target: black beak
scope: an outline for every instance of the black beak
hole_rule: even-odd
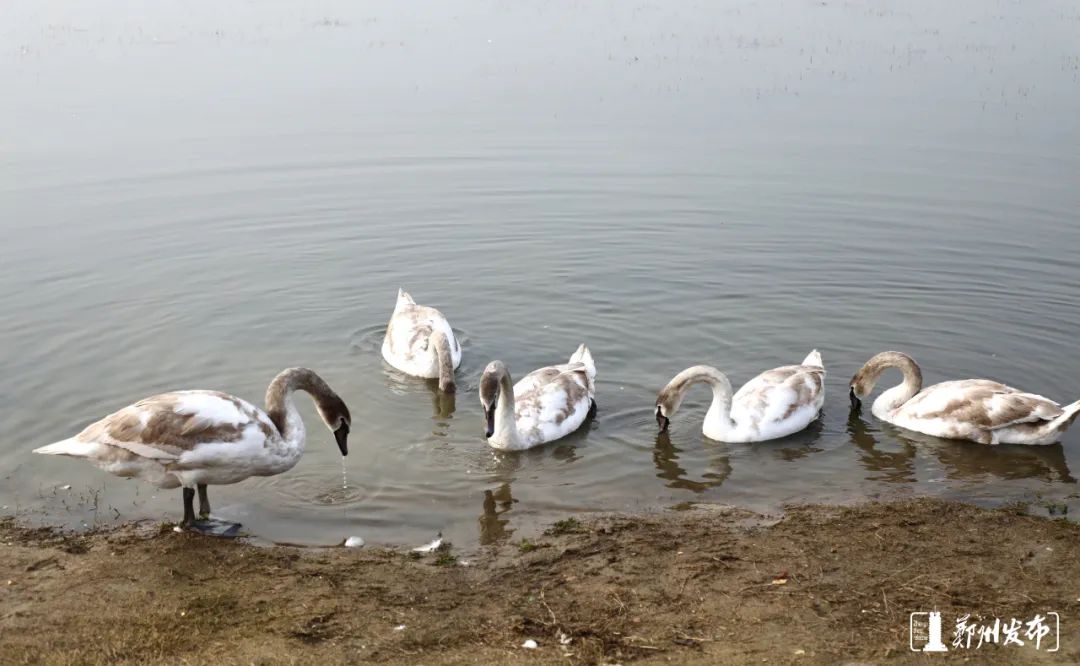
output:
[[[486,423],[485,438],[489,438],[493,436],[494,432],[495,415],[496,405],[492,404],[485,412],[486,418]]]
[[[342,456],[344,457],[348,455],[347,438],[350,431],[349,424],[343,423],[334,433],[337,444]]]
[[[857,397],[853,385],[849,392],[849,396],[852,410],[856,410],[861,409],[861,400]]]
[[[670,423],[669,419],[661,413],[661,409],[658,404],[656,411],[656,419],[661,433],[666,432]]]

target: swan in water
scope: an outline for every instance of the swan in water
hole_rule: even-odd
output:
[[[1064,407],[1043,396],[1023,392],[1000,383],[983,379],[972,379],[943,382],[924,388],[921,370],[911,357],[900,352],[888,351],[875,355],[853,376],[850,387],[850,397],[853,409],[861,407],[861,401],[871,393],[881,375],[890,368],[897,368],[903,375],[903,383],[883,392],[872,404],[872,412],[875,417],[905,429],[937,437],[969,440],[985,444],[1024,444],[1041,445],[1055,443],[1080,412],[1080,400]]]
[[[705,436],[718,441],[737,443],[764,441],[784,437],[803,430],[818,417],[824,401],[824,386],[825,372],[820,353],[815,349],[798,365],[779,367],[762,373],[748,382],[733,396],[731,383],[725,375],[713,367],[702,365],[689,368],[676,375],[659,394],[656,403],[656,418],[662,432],[666,430],[689,388],[696,383],[708,383],[712,387],[713,399],[704,419],[703,432]]]
[[[451,392],[455,390],[454,372],[461,363],[462,351],[451,327],[445,316],[438,309],[418,305],[408,293],[399,289],[396,306],[388,324],[381,350],[383,358],[393,367],[409,375],[430,379],[438,378],[440,391]]]
[[[294,391],[302,390],[310,393],[322,418],[333,433],[342,456],[347,455],[347,437],[352,419],[345,403],[315,372],[304,368],[290,368],[279,373],[266,390],[266,412],[241,399],[221,392],[202,390],[175,391],[146,398],[98,420],[73,437],[35,449],[34,453],[82,458],[117,476],[141,479],[167,489],[183,487],[184,517],[180,527],[197,528],[193,500],[198,489],[201,520],[210,518],[207,484],[232,484],[253,476],[273,476],[291,469],[300,459],[305,449],[306,429],[294,402]]]
[[[486,418],[486,437],[490,446],[502,450],[522,450],[559,439],[578,429],[595,408],[595,387],[596,368],[590,351],[583,343],[566,364],[544,367],[534,371],[513,384],[507,367],[500,361],[493,361],[486,368],[480,380],[480,399]]]

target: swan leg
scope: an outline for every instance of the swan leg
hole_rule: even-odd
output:
[[[211,509],[207,493],[207,484],[197,484],[199,503],[199,518],[202,520],[207,520],[210,516]]]
[[[207,484],[197,484],[196,488],[184,488],[185,518],[181,525],[182,529],[206,536],[231,538],[240,536],[241,523],[216,520],[209,517],[210,507],[207,495]],[[197,487],[199,498],[199,514],[197,519],[194,511],[194,499]]]
[[[190,528],[195,522],[195,516],[193,504],[194,503],[195,489],[187,487],[182,488],[184,508],[184,518],[180,525],[183,528]]]
[[[595,400],[596,399],[592,399],[588,414],[588,417],[595,417],[597,412],[597,404]]]

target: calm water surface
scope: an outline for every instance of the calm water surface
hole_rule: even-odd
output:
[[[846,381],[869,355],[895,347],[917,357],[929,381],[984,375],[1067,402],[1080,398],[1077,297],[1080,293],[1080,11],[1070,2],[690,3],[377,3],[125,4],[16,1],[0,8],[0,72],[7,102],[0,106],[0,332],[2,513],[73,526],[139,518],[179,518],[181,494],[117,479],[79,461],[32,456],[29,452],[145,395],[176,388],[216,388],[259,402],[270,379],[284,366],[305,365],[320,371],[351,405],[355,427],[345,467],[307,399],[308,452],[292,472],[212,490],[218,512],[265,539],[329,545],[355,533],[373,542],[422,543],[439,531],[461,545],[521,538],[541,523],[581,512],[659,510],[689,501],[722,502],[771,511],[785,503],[918,495],[1079,505],[1080,427],[1054,447],[986,447],[913,436],[848,412]],[[708,441],[699,432],[709,393],[694,392],[667,436],[657,436],[651,408],[658,388],[688,364],[713,363],[739,384],[763,369],[799,361],[817,346],[830,373],[824,418],[804,434],[774,443],[731,445]],[[581,341],[591,345],[599,370],[597,419],[568,439],[522,454],[498,454],[486,447],[476,385],[483,366],[499,357],[518,375],[568,356]],[[377,350],[399,286],[446,312],[466,349],[456,400],[442,400],[427,382],[402,377],[383,364]]]

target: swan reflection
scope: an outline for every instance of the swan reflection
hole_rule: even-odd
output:
[[[679,464],[681,449],[674,445],[667,430],[656,435],[653,451],[653,460],[657,470],[657,477],[666,480],[666,488],[689,490],[698,493],[720,486],[730,475],[732,470],[728,455],[718,453],[719,447],[726,446],[703,438],[704,445],[709,451],[709,470],[703,473],[700,480],[691,480],[685,468]]]
[[[513,506],[518,500],[514,499],[511,494],[511,487],[509,483],[502,483],[494,491],[485,489],[483,501],[483,512],[479,519],[480,534],[479,539],[481,545],[489,545],[505,541],[516,531],[508,527],[509,519],[502,516],[511,510]]]
[[[857,410],[853,410],[849,417],[847,430],[860,453],[860,460],[866,469],[876,474],[868,479],[910,483],[916,481],[915,459],[919,451],[930,454],[940,463],[948,480],[970,480],[988,476],[1003,480],[1038,479],[1042,481],[1075,484],[1077,480],[1072,476],[1061,442],[1048,445],[987,445],[968,441],[943,439],[902,429],[882,422],[878,430],[864,422]],[[900,445],[901,451],[882,451],[878,440],[879,436]]]

